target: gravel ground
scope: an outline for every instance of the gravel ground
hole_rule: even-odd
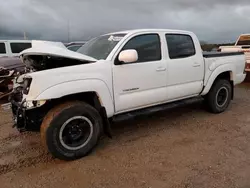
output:
[[[88,156],[79,160],[71,162],[60,161],[52,158],[49,154],[45,153],[41,146],[39,134],[35,133],[29,133],[21,134],[12,128],[10,113],[1,111],[0,122],[0,187],[6,188],[19,187],[32,188],[39,187],[68,188],[72,187],[91,188],[102,187],[121,188],[125,187],[186,188],[210,188],[214,187],[223,188],[250,188],[250,85],[245,84],[238,87],[235,92],[235,99],[229,109],[225,113],[217,115],[211,114],[205,111],[200,104],[195,104],[184,107],[162,112],[146,117],[139,117],[133,120],[113,124],[114,139],[103,138],[96,149]]]

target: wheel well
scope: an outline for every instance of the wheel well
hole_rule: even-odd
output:
[[[90,105],[97,109],[99,111],[102,106],[97,93],[95,92],[82,92],[84,93],[79,93],[65,96],[58,99],[56,99],[52,100],[52,103],[58,103],[56,104],[61,103],[67,101],[76,100],[85,102]]]
[[[68,101],[81,101],[85,102],[95,108],[100,114],[102,118],[103,124],[102,130],[105,134],[111,138],[112,138],[110,124],[109,119],[108,119],[105,107],[103,107],[97,93],[95,92],[83,92],[85,93],[81,93],[70,95],[65,96],[58,99],[52,99],[47,101],[44,105],[39,108],[36,108],[28,112],[33,113],[29,115],[32,120],[34,120],[34,122],[32,122],[32,130],[35,129],[34,131],[39,131],[40,129],[41,124],[45,116],[51,109],[60,104],[64,103]],[[34,124],[38,126],[34,127]]]
[[[227,71],[225,72],[224,72],[218,75],[214,82],[214,83],[218,80],[222,80],[222,79],[230,81],[230,83],[232,87],[232,100],[234,97],[234,91],[233,87],[234,89],[233,76],[231,71]]]
[[[59,99],[55,99],[51,101],[51,106],[54,106],[67,101],[71,101],[76,100],[85,102],[95,108],[100,114],[102,118],[103,122],[103,132],[111,138],[112,137],[111,132],[110,124],[108,119],[105,107],[102,106],[100,99],[97,93],[95,92],[84,92],[82,93],[74,94],[65,96]]]
[[[232,74],[232,72],[230,71],[226,71],[228,72],[224,72],[218,75],[216,79],[217,80],[225,79],[226,80],[233,81]]]

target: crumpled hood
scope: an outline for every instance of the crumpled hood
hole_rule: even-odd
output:
[[[81,87],[81,85],[77,85],[77,83],[84,80],[88,80],[91,87],[91,80],[98,80],[106,83],[110,86],[113,84],[109,83],[112,79],[112,72],[111,63],[104,60],[100,60],[95,63],[85,64],[75,66],[71,66],[55,69],[51,69],[43,71],[34,72],[25,74],[20,76],[17,81],[21,83],[23,78],[28,77],[32,78],[32,82],[31,82],[29,94],[23,96],[27,100],[36,100],[39,95],[46,90],[58,85],[62,85],[66,84],[71,83],[77,87]],[[20,85],[16,83],[14,87],[18,87]]]
[[[79,53],[68,50],[62,43],[57,42],[41,41],[37,41],[33,40],[32,43],[32,47],[21,52],[19,55],[22,61],[23,61],[23,58],[30,55],[45,55],[50,56],[61,57],[78,60],[83,61],[87,61],[92,62],[97,61],[96,59],[89,56],[84,55]]]

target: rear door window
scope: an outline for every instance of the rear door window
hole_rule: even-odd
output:
[[[166,40],[167,42],[169,55],[170,59],[186,58],[192,56],[196,53],[194,44],[191,36],[182,34],[166,34]]]
[[[11,43],[10,44],[10,45],[12,53],[19,53],[28,48],[31,48],[31,43],[23,43],[13,42]]]
[[[6,50],[5,43],[0,43],[0,54],[6,54]]]

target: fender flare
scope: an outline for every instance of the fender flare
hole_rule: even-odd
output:
[[[215,81],[219,75],[225,72],[230,72],[230,80],[233,81],[234,81],[235,75],[235,67],[233,65],[229,64],[226,64],[222,65],[218,67],[214,70],[213,71],[212,73],[205,84],[205,86],[202,92],[201,91],[201,95],[206,95],[210,90]]]
[[[102,106],[105,107],[107,114],[108,118],[114,114],[114,108],[113,97],[110,90],[105,82],[101,80],[97,79],[86,79],[84,80],[75,80],[58,84],[50,87],[45,90],[38,95],[35,100],[44,100],[57,99],[65,96],[79,93],[90,92],[95,92],[98,96],[99,99]]]

